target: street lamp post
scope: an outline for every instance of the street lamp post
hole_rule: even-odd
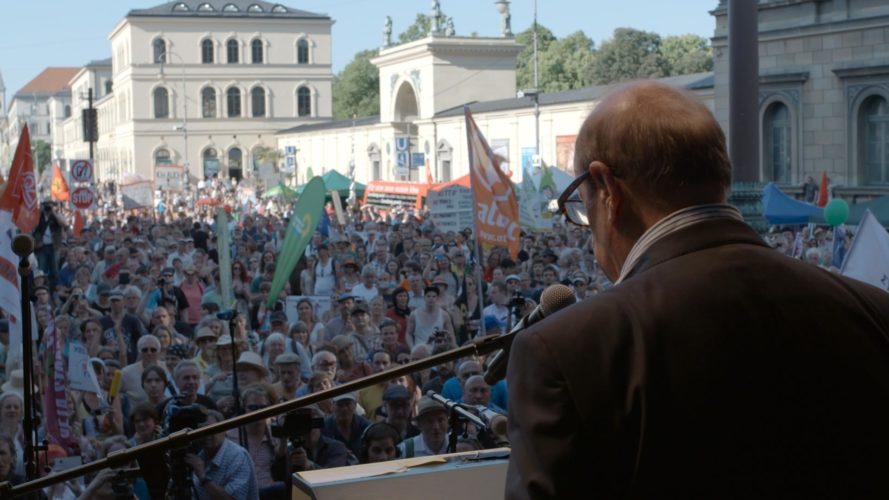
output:
[[[188,188],[190,177],[190,166],[188,158],[188,139],[187,116],[187,95],[185,62],[179,55],[169,50],[164,52],[164,56],[161,60],[161,77],[163,77],[163,69],[166,62],[166,56],[174,57],[178,59],[181,65],[181,75],[182,93],[183,111],[182,124],[175,126],[173,130],[183,132],[184,147],[183,158],[183,162],[185,170],[185,187]]]
[[[539,119],[540,114],[539,101],[539,78],[538,55],[537,20],[537,0],[534,0],[533,28],[532,32],[533,42],[533,64],[534,88],[520,90],[517,95],[520,98],[527,96],[532,97],[534,104],[535,128],[535,155],[540,159],[540,142]],[[535,163],[535,167],[539,166],[539,160]]]

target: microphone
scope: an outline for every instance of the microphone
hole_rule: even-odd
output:
[[[542,292],[540,303],[529,315],[521,319],[507,335],[512,335],[538,322],[551,314],[576,302],[576,297],[571,289],[561,284],[556,284],[548,287]],[[509,358],[509,347],[505,347],[496,353],[489,365],[484,375],[485,382],[492,386],[505,377]]]
[[[481,419],[494,434],[501,436],[507,436],[508,426],[508,420],[506,416],[481,405],[475,405],[474,408],[479,414]]]

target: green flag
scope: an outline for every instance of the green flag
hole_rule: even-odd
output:
[[[284,242],[276,266],[276,270],[269,295],[268,307],[272,307],[299,259],[302,255],[316,228],[324,205],[326,188],[323,181],[319,176],[311,179],[302,192],[290,218],[290,222]]]
[[[216,217],[217,248],[220,270],[219,275],[222,301],[221,310],[227,310],[234,307],[234,301],[232,283],[231,249],[230,232],[228,224],[228,217],[224,209],[218,207]]]

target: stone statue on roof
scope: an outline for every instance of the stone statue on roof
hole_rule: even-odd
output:
[[[384,25],[383,36],[383,47],[388,47],[392,44],[391,40],[392,30],[392,20],[390,16],[386,16]]]

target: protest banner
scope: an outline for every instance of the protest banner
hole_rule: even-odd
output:
[[[124,210],[129,210],[143,208],[149,208],[153,206],[154,199],[152,182],[148,181],[141,181],[119,186],[120,187]]]
[[[426,201],[430,216],[437,230],[444,232],[451,231],[458,232],[467,227],[472,227],[474,214],[473,207],[472,194],[470,189],[459,185],[454,185],[438,190],[428,190]]]
[[[68,370],[69,388],[76,390],[96,393],[96,388],[91,379],[90,374],[91,369],[88,351],[84,345],[79,343],[69,343]]]
[[[166,191],[173,191],[177,192],[183,190],[184,174],[184,168],[180,166],[159,164],[155,166],[155,170],[154,183],[155,189]]]

